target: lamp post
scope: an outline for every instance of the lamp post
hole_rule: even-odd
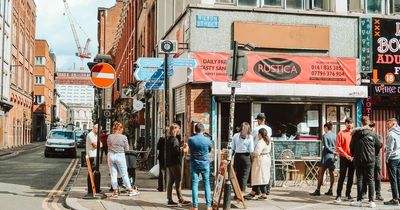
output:
[[[223,210],[230,210],[231,204],[231,194],[232,190],[231,177],[231,173],[232,151],[232,142],[234,122],[235,104],[236,85],[231,85],[230,104],[229,126],[228,143],[227,150],[228,148],[227,162],[228,160],[227,173],[228,173],[225,182],[224,189],[224,193]],[[250,51],[255,49],[255,45],[249,43],[244,45],[240,44],[236,41],[233,41],[233,43],[232,74],[231,80],[233,82],[237,80],[239,54],[238,56],[239,47],[242,47],[247,50]]]

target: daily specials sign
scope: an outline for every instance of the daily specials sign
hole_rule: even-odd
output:
[[[384,83],[389,84],[396,83],[400,83],[400,20],[390,19],[374,18],[372,19],[373,27],[373,70],[376,70],[379,79],[379,83]]]
[[[335,85],[356,85],[356,59],[350,58],[294,56],[278,55],[270,55],[256,54],[252,53],[245,56],[247,60],[247,69],[241,70],[245,72],[240,82],[281,83],[316,84]],[[210,82],[215,81],[230,81],[227,69],[227,61],[230,56],[228,53],[219,53],[197,52],[193,56],[199,63],[198,67],[194,69],[194,81]]]

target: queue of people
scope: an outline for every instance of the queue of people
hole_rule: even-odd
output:
[[[347,174],[347,183],[344,201],[350,201],[352,206],[361,207],[362,203],[368,192],[368,204],[371,209],[376,207],[375,200],[383,201],[381,193],[381,158],[382,138],[375,133],[375,124],[371,122],[368,117],[364,116],[361,121],[362,127],[353,129],[353,122],[351,118],[345,119],[345,129],[339,132],[336,137],[332,132],[332,123],[328,122],[324,126],[325,135],[324,133],[322,140],[323,147],[319,172],[317,191],[309,194],[313,196],[321,196],[320,190],[325,172],[329,168],[330,180],[330,187],[328,191],[325,195],[332,195],[332,189],[334,182],[334,175],[333,173],[338,155],[340,168],[336,194],[335,203],[342,203],[342,191],[345,178]],[[400,128],[395,118],[390,118],[386,123],[388,129],[388,133],[386,138],[385,155],[386,164],[388,169],[390,184],[391,182],[392,199],[383,203],[387,205],[399,206],[400,174]],[[356,201],[351,197],[351,190],[353,183],[354,172],[356,173],[357,192]]]

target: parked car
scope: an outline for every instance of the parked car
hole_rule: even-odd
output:
[[[51,155],[60,155],[62,154],[67,155],[73,158],[76,158],[76,155],[77,145],[75,141],[75,134],[73,131],[60,129],[53,129],[55,130],[51,130],[47,138],[47,140],[45,145],[45,149],[44,153],[45,157],[49,157]]]
[[[87,131],[83,130],[78,130],[76,131],[75,132],[75,138],[77,145],[78,148],[85,148],[86,142],[86,136],[88,133]]]

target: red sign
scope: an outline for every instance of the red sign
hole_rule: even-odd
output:
[[[247,68],[240,82],[281,83],[317,84],[333,85],[356,85],[356,59],[352,58],[320,57],[316,57],[276,55],[247,54]],[[227,73],[227,61],[229,57],[229,53],[207,53],[201,52],[199,53],[194,53],[194,57],[198,60],[199,65],[194,72],[194,81],[205,81],[209,82],[216,81],[229,81],[229,76]]]
[[[114,84],[116,78],[116,74],[115,70],[110,64],[104,63],[97,63],[91,70],[91,80],[94,86],[98,87],[99,88],[107,88]]]

